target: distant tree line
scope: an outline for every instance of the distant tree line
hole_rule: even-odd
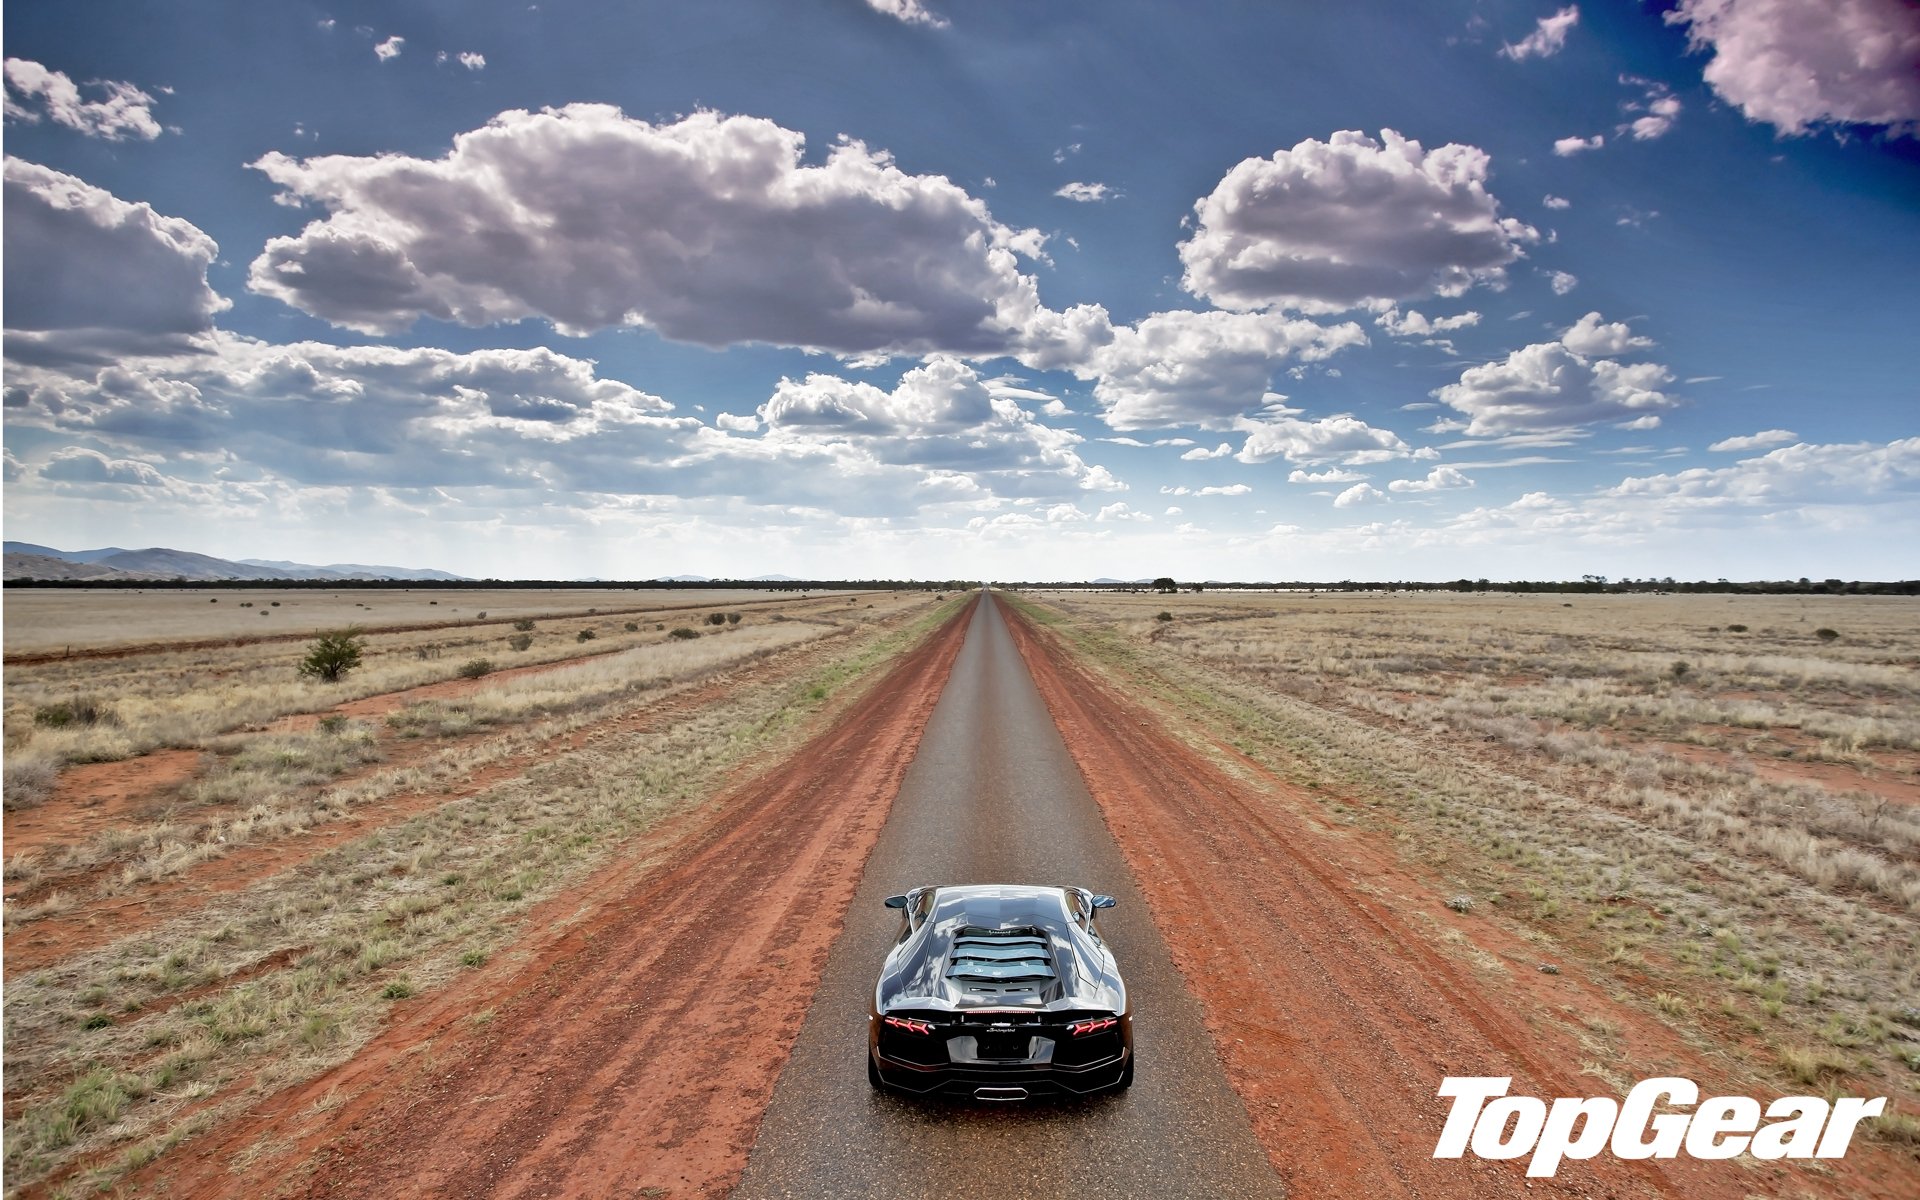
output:
[[[1605,576],[1589,575],[1577,580],[1547,581],[1522,580],[1498,582],[1485,578],[1444,581],[1337,581],[1177,582],[1167,576],[1148,582],[1120,584],[1067,581],[999,582],[995,586],[1016,589],[1069,589],[1093,591],[1171,593],[1179,591],[1226,590],[1282,590],[1342,592],[1478,592],[1628,594],[1633,593],[1705,593],[1795,595],[1920,595],[1920,580],[1874,581],[1812,580],[1804,577],[1794,580],[1729,581],[1680,581],[1672,577],[1612,580]]]
[[[980,587],[980,581],[952,580],[841,580],[767,581],[733,580],[684,581],[483,580],[281,579],[208,580],[178,578],[170,580],[18,579],[5,580],[5,587],[130,590],[216,589],[221,590],[299,590],[322,591],[361,590],[435,591],[556,590],[612,590],[675,591],[745,590],[794,593],[835,590],[870,590],[953,592]]]

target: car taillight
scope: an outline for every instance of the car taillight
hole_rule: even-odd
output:
[[[916,1019],[891,1016],[885,1016],[884,1023],[889,1026],[919,1034],[927,1034],[931,1032],[932,1026],[929,1022]]]
[[[1118,1023],[1117,1017],[1102,1017],[1071,1022],[1067,1027],[1070,1034],[1077,1037],[1099,1032],[1115,1027]]]

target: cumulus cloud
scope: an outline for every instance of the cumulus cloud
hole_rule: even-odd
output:
[[[1503,56],[1518,61],[1533,57],[1550,57],[1557,54],[1563,49],[1569,33],[1578,22],[1579,14],[1577,6],[1570,5],[1551,15],[1538,20],[1535,30],[1519,42],[1504,45],[1501,52]]]
[[[1605,135],[1596,134],[1586,138],[1572,136],[1556,140],[1553,145],[1554,153],[1559,156],[1566,157],[1586,151],[1598,149],[1605,145]]]
[[[1227,457],[1233,455],[1233,448],[1230,443],[1221,442],[1212,451],[1199,446],[1188,450],[1180,456],[1182,460],[1194,461],[1215,459]]]
[[[374,46],[374,52],[377,58],[383,62],[391,60],[400,56],[405,41],[404,37],[394,35],[379,43]]]
[[[1100,508],[1094,520],[1103,522],[1116,521],[1149,522],[1154,519],[1148,514],[1134,510],[1124,502],[1117,502]]]
[[[485,56],[481,53],[468,51],[457,54],[457,60],[461,65],[469,70],[476,71],[484,70],[487,64]]]
[[[578,104],[540,112],[510,111],[457,138],[447,156],[431,161],[396,155],[293,158],[274,152],[254,163],[295,203],[317,203],[329,213],[294,236],[274,238],[251,266],[250,287],[335,323],[373,333],[396,333],[423,315],[474,326],[541,316],[569,335],[624,325],[645,325],[670,338],[708,345],[759,342],[843,352],[1020,354],[1038,368],[1081,357],[1110,332],[1104,309],[1087,305],[1060,314],[1041,308],[1034,279],[1017,270],[1017,258],[1043,255],[1044,235],[996,223],[984,204],[942,176],[907,175],[885,153],[842,139],[819,165],[803,165],[804,136],[763,119],[702,112],[662,125],[629,118],[609,105]]]
[[[1237,460],[1249,464],[1265,463],[1278,458],[1301,464],[1341,463],[1348,466],[1422,456],[1392,431],[1374,427],[1359,418],[1344,414],[1307,421],[1292,412],[1260,419],[1242,419],[1236,427],[1248,433]]]
[[[1200,496],[1239,496],[1249,494],[1253,491],[1252,486],[1242,483],[1227,485],[1205,486],[1196,490],[1193,494]]]
[[[101,80],[85,85],[105,93],[99,100],[85,100],[71,77],[30,60],[8,58],[4,60],[4,109],[6,117],[36,124],[44,116],[55,123],[94,137],[116,140],[132,137],[153,141],[163,129],[150,112],[155,98],[131,83]]]
[[[1243,309],[1277,306],[1321,314],[1372,303],[1461,294],[1476,284],[1501,285],[1506,267],[1540,236],[1530,225],[1500,215],[1498,202],[1487,189],[1490,157],[1477,147],[1452,143],[1430,151],[1388,128],[1378,141],[1358,131],[1338,131],[1326,142],[1309,139],[1270,157],[1242,160],[1195,207],[1198,218],[1194,234],[1180,248],[1186,289],[1225,307]]]
[[[1663,365],[1648,363],[1627,365],[1606,358],[1590,359],[1560,342],[1531,345],[1512,352],[1505,361],[1466,368],[1458,382],[1433,390],[1432,395],[1467,418],[1466,432],[1477,438],[1525,431],[1558,430],[1601,421],[1632,420],[1677,406],[1679,400],[1660,390],[1674,378]]]
[[[1078,435],[1042,424],[1011,399],[997,398],[970,365],[952,357],[938,356],[904,374],[892,391],[826,374],[811,374],[802,381],[783,379],[757,413],[772,440],[848,444],[878,461],[965,473],[974,479],[993,472],[998,489],[1008,494],[1057,494],[1060,489],[1121,490],[1125,486],[1102,467],[1087,465],[1072,448],[1082,440]]]
[[[1634,335],[1626,324],[1621,322],[1606,323],[1597,311],[1588,313],[1561,334],[1561,342],[1567,349],[1586,357],[1616,357],[1631,351],[1650,347],[1655,344],[1651,338]]]
[[[1675,473],[1627,479],[1602,494],[1608,497],[1658,500],[1663,505],[1713,508],[1734,506],[1759,507],[1790,504],[1871,502],[1920,493],[1920,436],[1886,443],[1794,444],[1725,468],[1694,468]]]
[[[1095,379],[1094,393],[1108,425],[1120,431],[1181,424],[1220,429],[1231,427],[1235,419],[1264,403],[1274,371],[1285,360],[1321,361],[1345,347],[1365,344],[1368,338],[1357,323],[1328,326],[1275,313],[1177,310],[1150,315],[1133,326],[1112,329],[1110,341],[1073,368],[1080,377]]]
[[[1672,24],[1686,24],[1692,48],[1714,53],[1703,73],[1706,81],[1722,99],[1738,107],[1751,121],[1772,123],[1782,134],[1797,135],[1825,123],[1884,125],[1911,136],[1920,126],[1920,7],[1903,0],[1683,0],[1665,19]]]
[[[720,429],[739,432],[751,432],[758,429],[761,423],[757,415],[740,415],[728,413],[719,413],[714,419],[714,426]]]
[[[1394,480],[1388,484],[1389,491],[1397,493],[1415,493],[1472,488],[1476,483],[1453,466],[1440,466],[1432,469],[1424,479],[1406,480]]]
[[[1295,469],[1289,474],[1288,482],[1296,484],[1319,484],[1350,483],[1364,481],[1367,477],[1360,473],[1340,468],[1330,468],[1319,472],[1310,472],[1304,469]]]
[[[71,447],[55,452],[40,470],[42,478],[60,482],[113,484],[143,487],[160,487],[166,485],[165,477],[149,464],[133,460],[115,459],[91,449]]]
[[[1674,124],[1682,108],[1680,100],[1671,94],[1670,89],[1658,82],[1626,77],[1623,81],[1641,85],[1648,89],[1644,100],[1626,105],[1629,112],[1643,114],[1617,129],[1617,133],[1630,134],[1636,141],[1652,140],[1664,136]]]
[[[868,5],[875,11],[895,18],[907,24],[920,24],[935,28],[948,28],[949,22],[926,8],[920,0],[867,0]]]
[[[1431,319],[1416,311],[1400,312],[1396,307],[1389,307],[1376,318],[1375,324],[1396,337],[1432,337],[1439,334],[1477,325],[1482,318],[1479,312],[1471,311],[1440,319]]]
[[[1578,277],[1569,272],[1554,270],[1548,273],[1549,283],[1555,295],[1565,295],[1572,291],[1579,283]]]
[[[1543,206],[1553,210],[1564,210],[1571,207],[1571,200],[1552,194],[1548,194],[1543,199]]]
[[[209,287],[205,273],[219,252],[213,239],[185,219],[160,215],[147,203],[130,203],[84,181],[40,165],[9,157],[4,164],[5,319],[8,355],[25,360],[70,356],[98,358],[187,347],[191,338],[211,330],[213,316],[230,305]]]
[[[1712,443],[1708,448],[1710,452],[1744,452],[1798,442],[1799,437],[1796,433],[1782,429],[1772,429],[1745,436],[1735,436]]]
[[[1366,483],[1358,483],[1338,494],[1333,501],[1334,508],[1347,508],[1380,502],[1388,499],[1386,494]]]
[[[1108,184],[1096,182],[1069,182],[1053,192],[1055,196],[1079,202],[1100,202],[1113,197],[1116,193]]]

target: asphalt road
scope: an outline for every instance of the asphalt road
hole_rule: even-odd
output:
[[[963,647],[872,856],[763,1123],[736,1198],[990,1197],[1279,1197],[1285,1194],[1224,1076],[1201,1019],[1133,880],[989,596],[978,606]],[[1126,976],[1135,1012],[1137,1081],[1129,1092],[1079,1101],[1005,1106],[910,1099],[875,1093],[865,1079],[865,1016],[879,968],[897,931],[897,915],[881,906],[885,896],[929,883],[1057,883],[1081,885],[1118,898],[1100,925]]]

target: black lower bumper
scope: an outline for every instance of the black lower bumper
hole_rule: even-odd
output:
[[[1128,1080],[1132,1051],[1125,1050],[1111,1059],[1081,1066],[1011,1064],[1003,1067],[980,1064],[930,1066],[895,1060],[875,1051],[870,1051],[879,1082],[889,1090],[918,1095],[1001,1101],[1086,1096],[1119,1088]]]

